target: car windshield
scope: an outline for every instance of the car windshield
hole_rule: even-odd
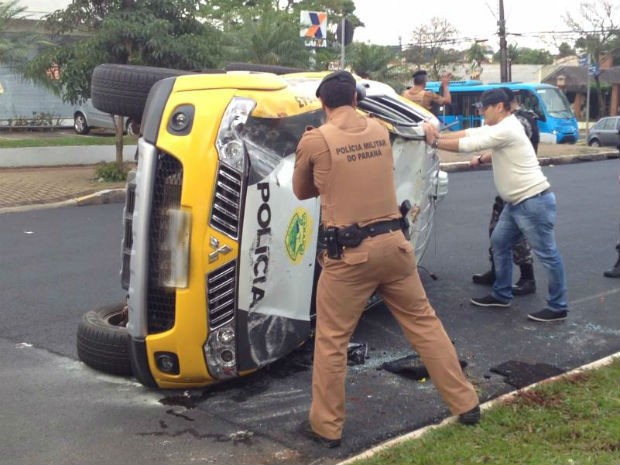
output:
[[[249,182],[253,183],[263,178],[273,171],[282,159],[294,154],[300,137],[308,126],[318,127],[323,123],[324,113],[321,109],[311,112],[279,118],[267,118],[250,116],[243,129],[243,136],[250,160]]]
[[[553,117],[560,118],[573,118],[574,114],[567,99],[563,93],[557,89],[551,88],[543,88],[537,90],[538,95],[540,96],[544,103],[548,114]]]

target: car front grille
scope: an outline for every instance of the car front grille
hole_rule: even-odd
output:
[[[210,225],[215,229],[235,239],[239,239],[239,227],[242,183],[240,174],[224,165],[220,165],[218,172],[210,221]]]
[[[235,304],[236,272],[237,266],[236,261],[232,261],[207,275],[206,283],[208,310],[209,328],[212,330],[217,328],[230,321],[234,315]]]
[[[130,179],[129,177],[126,187],[126,197],[125,206],[123,214],[123,224],[124,234],[122,242],[122,253],[121,282],[123,289],[128,290],[129,288],[130,274],[130,264],[131,252],[133,244],[133,214],[135,206],[135,192],[136,186],[133,173]]]
[[[164,153],[158,153],[153,190],[153,199],[150,226],[148,291],[147,289],[148,331],[151,334],[165,331],[173,327],[175,318],[176,293],[174,288],[164,287],[162,284],[170,273],[170,251],[166,249],[165,239],[169,226],[168,209],[180,209],[183,178],[183,166],[176,158]]]

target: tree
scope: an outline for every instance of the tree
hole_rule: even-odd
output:
[[[549,51],[540,49],[533,49],[523,47],[525,48],[518,48],[517,55],[512,61],[513,64],[549,64],[553,63],[553,58]]]
[[[360,43],[353,43],[348,49],[347,62],[354,72],[361,77],[383,82],[391,86],[399,93],[404,89],[402,83],[408,78],[410,74],[409,70],[399,64],[395,64],[396,54],[393,48],[387,46],[371,45]]]
[[[467,61],[471,63],[475,62],[479,65],[486,61],[485,49],[479,42],[475,42],[466,52],[465,56]]]
[[[15,23],[18,20],[25,19],[24,14],[27,8],[19,6],[19,0],[14,0],[7,2],[0,2],[0,31],[2,34],[0,37],[0,63],[7,65],[12,68],[19,69],[32,53],[34,48],[40,44],[48,43],[38,34],[29,32],[15,32],[9,31],[11,23]]]
[[[424,67],[427,63],[431,66],[428,72],[430,79],[440,79],[441,69],[454,61],[455,54],[446,49],[446,46],[454,43],[457,31],[446,19],[435,17],[431,19],[430,24],[420,26],[413,31],[413,46],[405,52],[406,59],[420,67]]]
[[[616,12],[616,7],[608,0],[602,0],[594,2],[585,1],[580,4],[579,13],[580,17],[576,17],[568,13],[564,16],[564,20],[569,28],[573,31],[579,34],[579,38],[576,42],[576,47],[590,54],[593,63],[598,63],[599,58],[606,52],[612,51],[614,47],[618,45],[618,41],[619,27],[615,20],[618,16]],[[594,77],[599,101],[598,109],[603,109],[604,105],[599,76],[595,73]]]
[[[559,50],[558,57],[558,58],[562,58],[575,55],[575,50],[568,43],[564,42],[563,42],[559,45],[558,50]]]
[[[198,69],[211,67],[219,62],[219,52],[220,32],[198,20],[195,2],[191,0],[75,0],[65,9],[56,11],[46,18],[45,25],[56,40],[56,45],[42,49],[25,71],[28,77],[49,87],[66,101],[76,104],[90,97],[90,77],[95,66],[102,63],[138,64],[183,69]],[[118,168],[122,167],[122,125],[117,117],[116,143]],[[48,71],[52,67],[58,70],[57,79],[50,79]]]
[[[259,15],[249,12],[241,13],[238,17],[241,23],[228,29],[226,35],[226,56],[233,60],[251,63],[300,67],[307,68],[309,65],[310,53],[299,36],[299,21],[294,21],[290,14],[280,11],[269,9],[264,11]]]

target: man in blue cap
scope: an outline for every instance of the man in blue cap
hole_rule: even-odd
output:
[[[566,320],[568,308],[566,279],[563,261],[555,240],[554,227],[556,216],[556,199],[538,161],[535,151],[520,122],[512,112],[510,98],[504,90],[497,88],[483,92],[479,106],[485,121],[485,126],[459,131],[440,134],[432,124],[424,123],[426,140],[432,147],[455,152],[477,152],[493,150],[473,158],[470,163],[474,166],[492,161],[493,175],[496,188],[505,205],[491,236],[496,277],[491,294],[469,300],[475,306],[500,308],[509,307],[513,298],[512,283],[512,246],[524,236],[535,254],[545,266],[548,274],[548,293],[547,306],[540,311],[529,313],[528,318],[535,321],[544,322]]]

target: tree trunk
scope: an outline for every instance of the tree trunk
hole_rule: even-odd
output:
[[[123,117],[119,116],[114,116],[115,124],[115,136],[116,158],[116,165],[119,172],[122,171],[123,165],[123,136],[124,130]]]

